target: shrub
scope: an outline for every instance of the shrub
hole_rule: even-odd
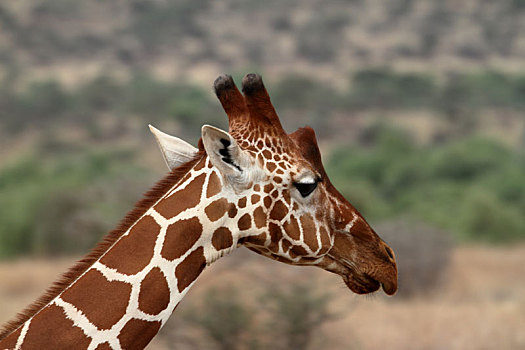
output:
[[[369,218],[374,220],[390,218],[397,215],[409,215],[417,219],[447,230],[458,240],[476,240],[496,242],[506,242],[525,238],[525,221],[522,214],[525,210],[525,154],[520,150],[514,150],[492,140],[474,138],[437,145],[417,148],[406,138],[402,138],[402,133],[387,129],[370,133],[366,147],[351,146],[337,150],[330,155],[325,163],[329,175],[335,186]]]
[[[431,292],[437,289],[444,280],[451,259],[452,247],[450,236],[446,232],[427,225],[410,221],[398,220],[377,225],[375,229],[378,233],[389,245],[395,251],[398,268],[398,279],[399,289],[396,296],[404,298]]]
[[[294,284],[285,288],[276,286],[267,292],[266,299],[270,314],[269,324],[270,330],[270,334],[274,335],[272,338],[272,349],[282,349],[303,350],[311,348],[315,339],[319,338],[322,326],[328,321],[336,316],[329,311],[330,294],[321,294],[306,283]]]
[[[361,108],[409,108],[427,106],[433,99],[436,93],[437,87],[433,78],[427,75],[412,73],[398,73],[386,68],[378,68],[376,69],[367,69],[356,72],[352,77],[352,87],[349,97],[349,102],[352,107]]]
[[[213,340],[218,349],[229,350],[244,349],[250,341],[250,335],[252,331],[254,313],[250,306],[243,302],[236,289],[232,288],[222,290],[216,289],[210,289],[205,295],[203,305],[198,310],[194,308],[184,314],[184,319],[190,324],[197,327],[204,332],[206,336]]]
[[[0,170],[0,223],[0,258],[4,258],[30,254],[52,255],[84,252],[93,246],[95,242],[117,224],[119,220],[138,198],[141,191],[144,187],[139,180],[144,172],[124,164],[126,153],[114,151],[109,153],[83,152],[73,152],[58,159],[48,159],[42,155],[23,158]],[[117,192],[113,198],[102,195],[110,190],[100,191],[98,195],[92,195],[93,191],[109,183],[113,193]],[[133,180],[126,181],[120,177],[124,173]]]

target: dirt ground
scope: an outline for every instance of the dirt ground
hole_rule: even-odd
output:
[[[171,319],[176,319],[178,313],[212,286],[226,285],[234,281],[246,285],[246,293],[255,286],[250,281],[274,283],[291,283],[302,280],[320,286],[333,294],[332,308],[341,316],[326,326],[323,332],[323,345],[314,348],[337,349],[467,349],[525,349],[525,245],[510,247],[461,247],[456,249],[446,282],[430,296],[401,300],[380,295],[361,297],[351,294],[338,277],[314,268],[297,268],[267,260],[243,249],[221,260],[205,271]],[[0,263],[0,323],[5,322],[34,299],[63,271],[76,259],[49,260],[24,260]],[[165,338],[154,339],[149,349],[159,350],[172,348]],[[170,322],[165,327],[172,327],[174,323]]]

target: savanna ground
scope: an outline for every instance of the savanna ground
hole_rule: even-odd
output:
[[[470,245],[455,248],[444,282],[429,294],[409,298],[385,297],[380,294],[362,297],[351,294],[338,277],[314,268],[296,268],[273,262],[242,249],[221,260],[206,270],[167,324],[161,335],[154,340],[148,349],[195,348],[188,345],[181,345],[178,341],[189,336],[183,332],[196,332],[187,327],[181,319],[207,291],[214,287],[224,287],[231,284],[239,286],[239,296],[247,300],[257,296],[262,285],[278,285],[298,283],[308,283],[331,294],[330,308],[336,317],[323,325],[322,332],[314,337],[311,345],[312,349],[479,349],[521,349],[525,347],[525,281],[523,277],[525,262],[525,244],[511,247]],[[75,258],[65,258],[53,261],[24,259],[9,263],[0,263],[0,280],[10,282],[0,284],[0,323],[7,320],[38,296],[53,280],[73,262]],[[270,336],[263,327],[255,328],[262,338]],[[260,303],[257,308],[265,308],[264,302]]]

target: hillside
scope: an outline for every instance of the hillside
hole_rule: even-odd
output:
[[[273,78],[286,73],[314,74],[316,78],[342,87],[347,81],[343,78],[350,72],[369,66],[390,66],[400,70],[446,73],[460,70],[501,69],[511,72],[522,71],[525,67],[525,3],[521,0],[505,0],[496,2],[480,0],[431,1],[399,0],[385,2],[380,0],[323,1],[319,0],[259,1],[228,0],[219,2],[183,0],[129,1],[118,0],[96,1],[39,0],[3,2],[0,6],[0,62],[5,66],[20,70],[24,77],[57,77],[69,84],[109,71],[125,75],[134,70],[147,70],[164,79],[183,79],[209,85],[209,77],[223,71],[243,71],[249,67],[260,68]]]

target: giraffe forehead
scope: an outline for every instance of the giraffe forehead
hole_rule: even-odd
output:
[[[265,135],[259,138],[244,139],[238,142],[241,148],[258,161],[260,165],[268,170],[274,176],[270,180],[277,179],[277,183],[288,177],[292,178],[306,169],[311,172],[315,173],[312,166],[302,155],[300,151],[295,144],[290,139],[284,138],[280,139]]]

